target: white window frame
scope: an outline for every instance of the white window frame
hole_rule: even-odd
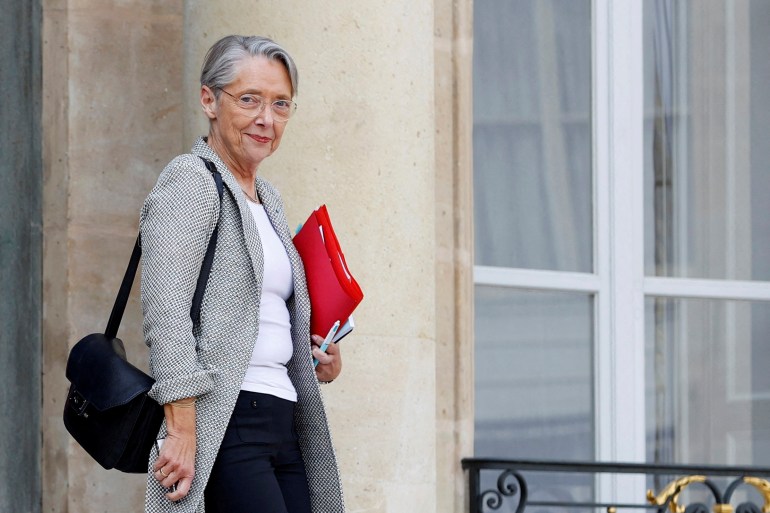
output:
[[[653,297],[770,301],[770,282],[646,277],[644,266],[644,155],[643,0],[592,0],[592,67],[593,165],[594,273],[585,273],[474,266],[474,284],[522,289],[593,293],[595,322],[594,348],[596,456],[598,461],[645,462],[646,452],[645,393],[645,298]],[[597,483],[598,497],[602,500],[632,503],[638,501],[638,490],[645,488],[643,476],[601,477]]]
[[[596,269],[601,285],[597,294],[595,351],[596,456],[599,461],[618,461],[641,462],[645,460],[644,317],[644,297],[642,288],[644,277],[643,97],[643,17],[642,0],[593,0],[593,80],[595,219],[597,264]],[[634,503],[637,491],[645,489],[642,476],[602,476],[597,483],[599,499]]]
[[[474,284],[526,289],[589,293],[594,297],[596,408],[595,415],[597,459],[608,461],[643,461],[645,453],[644,428],[644,299],[642,286],[643,274],[643,186],[642,122],[633,122],[642,118],[642,60],[634,57],[642,51],[641,0],[621,0],[623,8],[614,8],[619,0],[593,0],[592,54],[593,180],[594,184],[593,219],[595,273],[566,272],[479,266],[474,267]],[[612,341],[620,338],[629,339],[629,343],[615,346]],[[639,84],[628,88],[626,84]]]

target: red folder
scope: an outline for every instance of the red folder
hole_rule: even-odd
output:
[[[345,259],[334,231],[325,204],[312,213],[294,238],[294,244],[304,264],[311,304],[311,333],[326,336],[336,320],[343,324],[363,299],[363,292],[347,267]]]

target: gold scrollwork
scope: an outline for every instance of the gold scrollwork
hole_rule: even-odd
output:
[[[647,499],[652,505],[663,506],[668,502],[668,506],[671,513],[685,513],[685,506],[677,504],[677,499],[680,493],[688,486],[693,483],[702,483],[706,481],[706,477],[701,475],[694,475],[680,478],[670,483],[656,496],[651,489],[647,491]],[[730,512],[721,512],[728,513]]]
[[[764,504],[762,508],[762,513],[770,513],[770,482],[764,479],[748,476],[744,476],[743,479],[744,482],[756,488],[762,495],[764,499]]]

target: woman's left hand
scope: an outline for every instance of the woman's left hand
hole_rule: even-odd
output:
[[[318,359],[319,363],[315,369],[318,380],[324,382],[330,382],[337,378],[341,372],[342,368],[342,362],[339,345],[335,343],[329,344],[325,353],[319,349],[325,339],[318,335],[311,335],[312,349],[312,353],[314,358]]]

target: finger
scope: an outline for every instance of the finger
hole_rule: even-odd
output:
[[[156,469],[153,473],[153,477],[161,484],[163,485],[163,483],[167,478],[167,476],[163,474],[160,469]]]
[[[319,347],[323,344],[324,338],[318,335],[312,335],[311,338],[311,342],[313,346]]]
[[[163,472],[160,470],[164,467],[161,465],[157,465],[153,470],[153,475],[160,481],[161,481],[167,477],[162,474],[169,474],[169,473],[168,469],[163,469]]]
[[[153,466],[153,472],[157,472],[160,468],[162,468],[169,463],[169,458],[163,454],[161,453],[156,460],[156,461]]]
[[[165,495],[170,501],[177,501],[183,498],[188,494],[191,487],[192,477],[184,477],[179,480],[176,484],[176,490],[175,490]]]
[[[175,473],[171,471],[167,468],[160,468],[155,472],[154,476],[159,482],[162,486],[168,488],[176,482],[177,478],[173,477]]]
[[[326,353],[330,355],[334,356],[339,354],[340,352],[339,344],[333,343],[327,347]]]
[[[314,347],[312,351],[314,357],[319,360],[319,365],[327,365],[333,362],[334,356],[326,353],[322,351],[318,348]]]
[[[163,467],[168,467],[170,462],[170,458],[164,454],[162,452],[157,459],[153,466],[153,475],[159,482],[166,478],[159,471],[160,469],[164,468],[164,473],[168,474],[169,470]]]

